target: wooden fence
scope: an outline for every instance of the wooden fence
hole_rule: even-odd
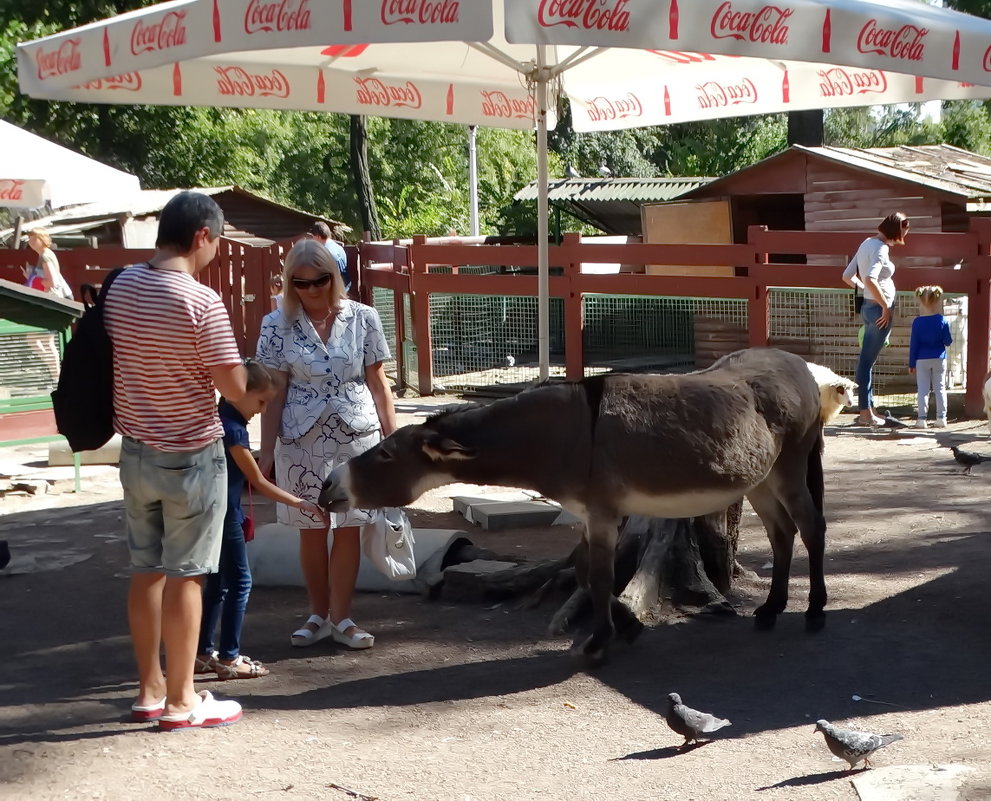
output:
[[[803,254],[813,262],[826,255],[842,266],[864,238],[864,232],[781,232],[755,226],[748,230],[747,243],[727,245],[584,244],[577,234],[566,234],[561,244],[550,247],[550,296],[563,302],[564,364],[567,379],[580,379],[585,371],[584,335],[586,294],[685,298],[730,299],[746,303],[746,338],[724,332],[718,323],[701,320],[701,329],[708,337],[757,346],[775,343],[771,334],[769,292],[779,288],[840,288],[840,265],[771,263],[769,254]],[[392,290],[392,308],[387,310],[395,325],[393,348],[401,381],[407,369],[415,373],[421,394],[434,392],[433,346],[430,322],[431,294],[510,296],[537,296],[537,248],[531,245],[498,245],[433,242],[419,236],[410,244],[365,243],[347,249],[356,292],[364,302],[373,303],[375,288]],[[982,381],[988,368],[991,310],[991,219],[973,219],[967,233],[911,233],[907,245],[894,251],[896,265],[903,257],[925,257],[935,266],[901,268],[896,273],[896,283],[903,289],[936,282],[947,291],[968,297],[965,409],[972,417],[982,414]],[[290,242],[260,249],[224,239],[217,258],[200,277],[224,298],[242,352],[253,353],[263,315],[271,311],[268,278],[281,270],[281,257]],[[101,248],[57,252],[64,273],[76,292],[82,283],[98,284],[111,268],[150,257],[150,251]],[[628,265],[735,265],[733,277],[662,276],[639,273],[582,274],[582,263],[609,263]],[[31,250],[0,251],[0,277],[21,282],[20,266],[35,259]],[[407,340],[415,344],[415,366],[402,364]],[[463,268],[481,265],[507,274],[471,274]],[[409,301],[412,330],[406,331],[406,295]],[[470,339],[472,330],[460,334]]]

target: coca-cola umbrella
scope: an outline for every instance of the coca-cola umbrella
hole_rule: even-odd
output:
[[[359,0],[173,0],[17,46],[20,89],[33,97],[92,102],[198,105],[335,111],[537,130],[539,279],[538,336],[541,377],[546,377],[549,363],[546,134],[560,95],[569,97],[576,131],[600,130],[812,108],[991,96],[991,21],[911,0],[795,0],[773,5],[757,0]]]
[[[41,207],[48,203],[54,208],[109,199],[141,190],[137,177],[104,164],[6,122],[0,120],[0,207],[16,209],[29,209]]]

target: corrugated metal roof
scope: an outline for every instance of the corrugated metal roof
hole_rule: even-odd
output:
[[[795,147],[817,155],[858,168],[881,173],[887,176],[969,199],[974,199],[991,195],[991,158],[949,145],[934,145],[887,147],[883,148]]]
[[[612,201],[653,202],[670,200],[715,180],[708,177],[664,177],[648,178],[626,177],[610,177],[606,178],[574,178],[556,179],[549,181],[549,197],[550,201],[593,202]],[[533,181],[516,193],[514,200],[535,200],[537,196],[537,182]]]

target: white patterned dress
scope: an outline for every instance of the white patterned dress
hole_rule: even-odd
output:
[[[372,395],[365,381],[365,367],[391,358],[377,310],[350,300],[343,300],[325,343],[321,341],[308,317],[301,312],[294,318],[287,317],[281,310],[270,313],[263,320],[257,351],[257,359],[269,368],[289,373],[290,381],[275,449],[276,483],[287,492],[316,503],[323,482],[332,469],[375,445],[381,438],[380,423]],[[321,528],[321,521],[307,512],[280,504],[278,508],[278,522],[298,529]],[[331,515],[331,528],[363,525],[371,520],[370,512],[356,509]]]

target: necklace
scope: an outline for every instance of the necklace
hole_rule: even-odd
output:
[[[334,313],[335,309],[331,308],[325,317],[321,318],[317,318],[313,316],[307,311],[307,315],[313,325],[315,326],[318,324],[323,327]]]

